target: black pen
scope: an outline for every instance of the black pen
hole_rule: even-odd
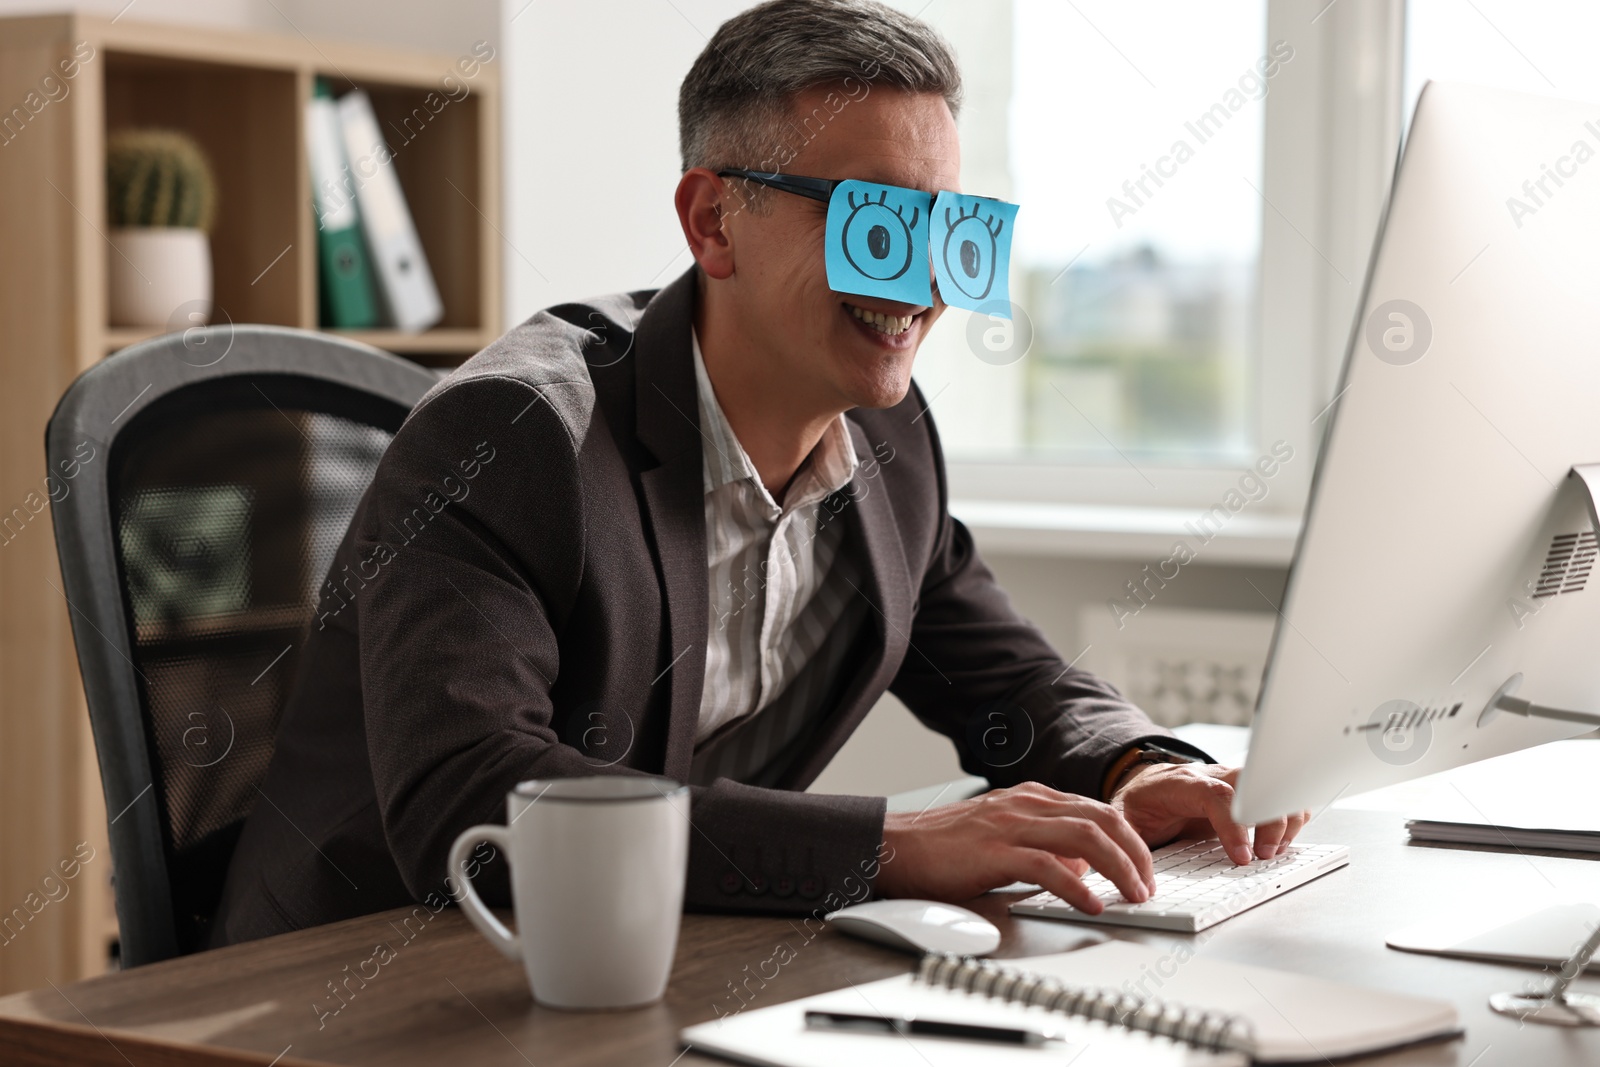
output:
[[[1052,1039],[1050,1035],[1021,1028],[839,1012],[808,1010],[804,1013],[806,1029],[842,1031],[854,1033],[948,1038],[1037,1047]]]

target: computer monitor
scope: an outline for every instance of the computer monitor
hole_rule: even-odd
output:
[[[1460,84],[1430,83],[1421,94],[1376,243],[1321,451],[1256,710],[1248,758],[1234,802],[1234,817],[1251,824],[1303,809],[1320,810],[1339,798],[1592,729],[1600,712],[1600,576],[1594,575],[1597,519],[1588,481],[1600,481],[1600,455],[1600,107]]]

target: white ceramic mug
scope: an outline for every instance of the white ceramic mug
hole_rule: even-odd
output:
[[[506,956],[524,964],[534,997],[542,1005],[564,1009],[626,1008],[654,1002],[663,995],[674,959],[687,872],[690,793],[685,785],[658,776],[612,776],[524,781],[507,795],[507,826],[479,825],[462,832],[451,848],[448,868],[460,881],[459,904],[470,921]],[[483,840],[491,843],[508,859],[517,932],[513,933],[485,907],[466,874],[474,847]]]

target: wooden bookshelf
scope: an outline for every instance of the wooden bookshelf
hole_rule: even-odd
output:
[[[211,242],[215,276],[215,323],[267,323],[317,329],[316,231],[304,137],[305,114],[315,77],[328,77],[336,94],[357,86],[371,97],[444,304],[442,323],[417,335],[388,330],[337,331],[433,367],[455,366],[501,333],[499,69],[493,58],[464,78],[454,54],[431,54],[277,35],[227,32],[71,15],[0,18],[0,232],[7,234],[0,269],[0,636],[0,834],[0,919],[40,890],[41,880],[83,840],[97,850],[66,896],[39,911],[14,938],[0,932],[0,993],[75,980],[105,970],[116,935],[104,806],[46,505],[34,510],[44,496],[43,429],[60,396],[79,373],[111,352],[164,331],[109,326],[104,161],[107,132],[133,125],[186,130],[207,150],[220,192]]]

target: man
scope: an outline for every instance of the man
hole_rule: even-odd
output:
[[[339,550],[281,727],[274,759],[234,857],[211,941],[224,944],[421,900],[446,889],[446,850],[467,825],[503,819],[505,793],[524,778],[653,772],[692,783],[689,907],[802,912],[843,891],[961,900],[1017,879],[1036,882],[1089,912],[1100,908],[1078,879],[1092,866],[1137,901],[1154,888],[1149,846],[1186,833],[1220,833],[1236,863],[1251,860],[1251,837],[1227,812],[1235,775],[1159,729],[1103,682],[1070,667],[1010,604],[948,508],[943,460],[926,401],[910,383],[914,354],[944,308],[834,293],[824,270],[825,203],[719,173],[740,168],[936,191],[959,189],[959,76],[949,48],[924,24],[877,4],[830,0],[774,0],[722,25],[682,84],[679,115],[684,168],[675,205],[696,266],[665,289],[560,306],[534,315],[429,392],[393,440]],[[886,689],[958,746],[963,766],[1001,788],[915,817],[885,814],[884,799],[803,793]],[[1304,818],[1255,828],[1254,854],[1268,857],[1293,838]],[[479,882],[491,903],[506,903],[504,864],[486,862]]]

